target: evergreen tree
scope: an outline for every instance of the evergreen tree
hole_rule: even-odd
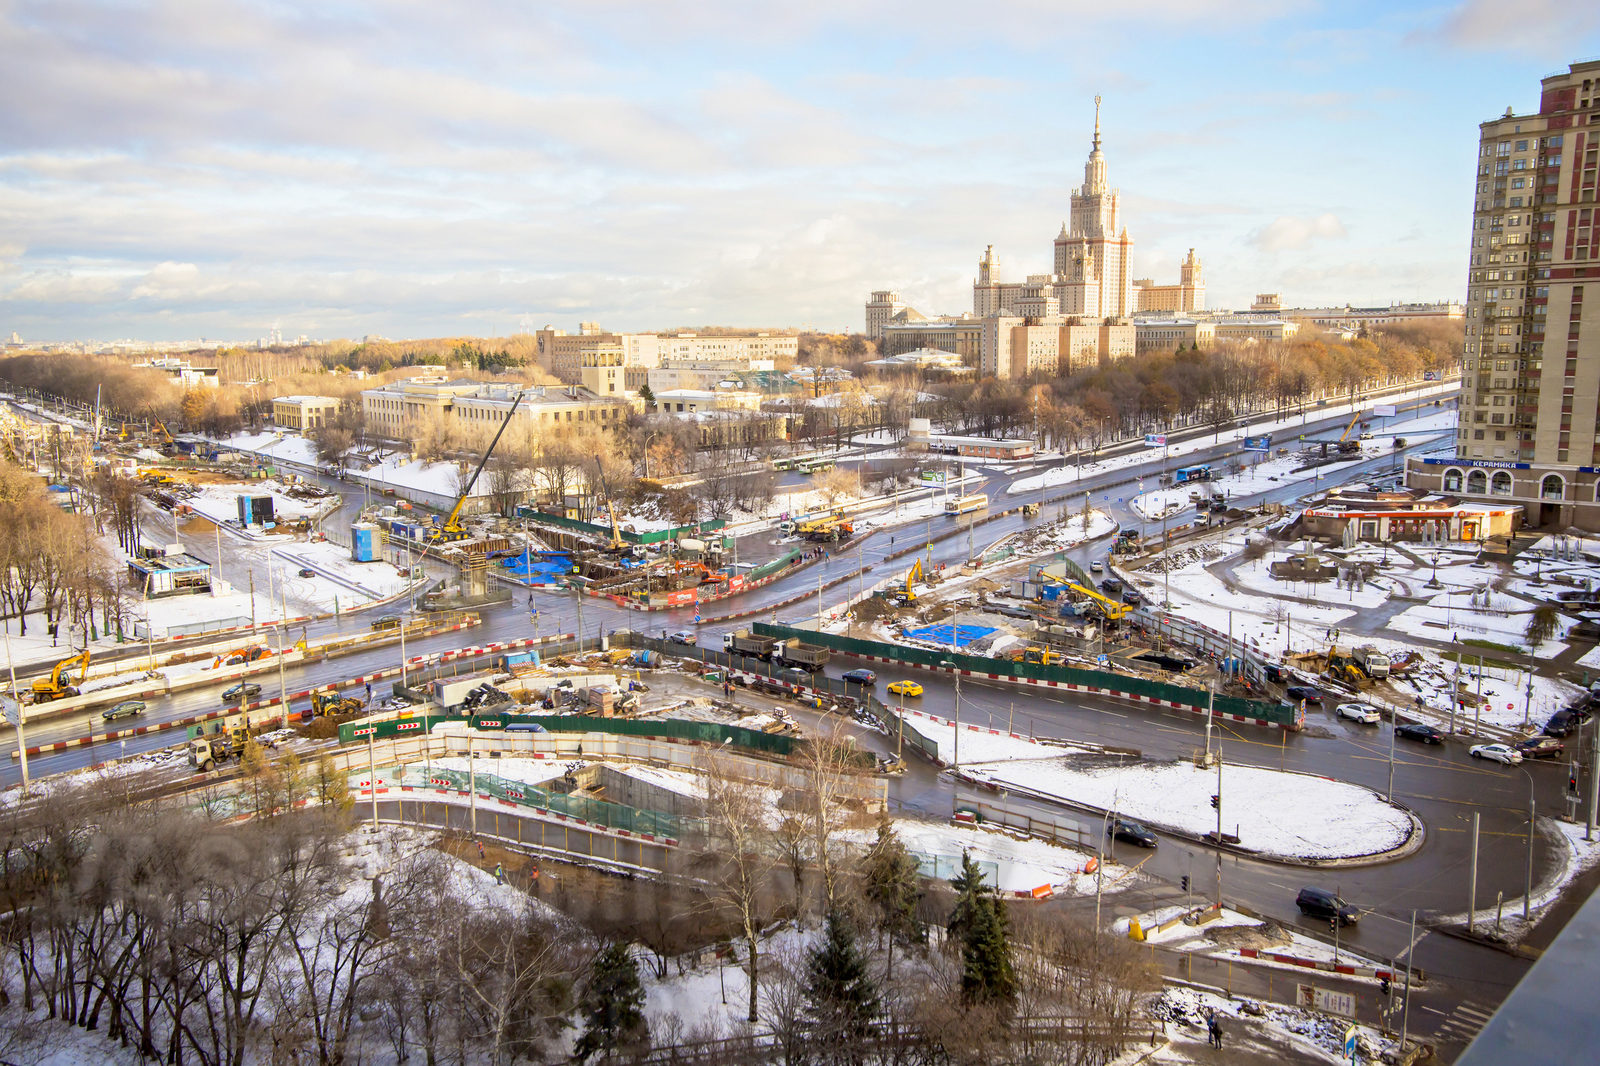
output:
[[[922,895],[917,861],[913,858],[895,832],[889,819],[885,817],[878,826],[877,838],[865,861],[864,868],[865,894],[876,910],[879,936],[888,935],[887,977],[892,977],[894,943],[897,937],[913,938],[919,932],[915,912]]]
[[[584,1020],[584,1031],[575,1048],[575,1055],[582,1062],[600,1050],[608,1056],[622,1044],[642,1041],[648,1037],[648,1027],[643,1014],[645,994],[640,982],[636,963],[625,944],[616,941],[595,957],[590,976],[579,1004]]]
[[[1010,1002],[1018,992],[1018,983],[1012,961],[1007,918],[1003,903],[987,890],[978,899],[964,939],[962,989],[964,999],[969,1003]]]
[[[643,401],[647,408],[653,408],[656,404],[656,400],[652,392],[647,383],[641,383],[638,393],[639,398]]]
[[[816,1025],[821,1039],[846,1040],[859,1037],[879,1010],[879,997],[864,960],[858,950],[848,921],[835,911],[828,915],[825,939],[808,956],[805,992],[808,1014]]]
[[[957,893],[957,899],[946,928],[948,935],[953,939],[964,942],[968,930],[973,922],[979,902],[986,894],[983,882],[983,872],[967,851],[963,850],[961,873],[948,881]]]

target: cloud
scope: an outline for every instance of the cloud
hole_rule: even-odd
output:
[[[1570,3],[1565,0],[1465,0],[1432,25],[1413,30],[1405,39],[1408,44],[1442,43],[1449,46],[1473,51],[1512,52],[1548,59],[1570,58],[1575,44],[1600,27],[1600,9],[1592,3]]]
[[[1250,236],[1249,242],[1263,252],[1274,252],[1307,249],[1316,240],[1344,239],[1348,234],[1337,216],[1330,212],[1313,217],[1280,216],[1270,223]]]

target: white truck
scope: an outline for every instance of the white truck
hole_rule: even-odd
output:
[[[1370,679],[1376,680],[1385,679],[1390,675],[1391,660],[1387,655],[1371,645],[1365,645],[1354,649],[1353,654],[1357,663]]]

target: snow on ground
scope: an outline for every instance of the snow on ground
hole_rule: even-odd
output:
[[[1269,855],[1324,859],[1370,855],[1390,850],[1404,844],[1414,829],[1410,817],[1364,787],[1327,778],[1224,763],[1221,776],[1223,832],[1238,832],[1241,847]],[[981,783],[1027,791],[1098,810],[1114,810],[1126,818],[1189,834],[1215,832],[1218,823],[1209,798],[1218,792],[1218,772],[1185,762],[1157,763],[1140,761],[1118,766],[1079,767],[1047,745],[1007,738],[1006,754],[981,763],[963,756],[961,772]]]
[[[453,499],[458,496],[465,483],[459,476],[459,467],[454,463],[430,463],[399,456],[391,456],[361,471],[353,469],[347,473],[350,478],[368,483],[372,488],[380,490],[385,487],[417,490]],[[474,495],[488,495],[487,481],[474,486]]]
[[[1126,937],[1132,920],[1139,920],[1146,942],[1173,950],[1225,959],[1243,960],[1239,947],[1253,947],[1307,960],[1333,963],[1336,953],[1335,946],[1292,929],[1247,916],[1224,906],[1219,917],[1200,925],[1179,923],[1163,931],[1158,930],[1159,925],[1183,914],[1187,908],[1183,905],[1171,905],[1141,914],[1117,919],[1110,931]],[[1386,968],[1381,962],[1352,951],[1346,944],[1337,947],[1337,960],[1340,964]],[[1251,960],[1252,965],[1297,968],[1291,963],[1275,963],[1263,960]],[[1348,980],[1378,983],[1377,979],[1351,976]],[[1237,932],[1215,936],[1215,931],[1228,928]],[[1204,906],[1203,898],[1195,905]]]
[[[1536,605],[1503,593],[1490,593],[1488,607],[1473,603],[1473,592],[1446,591],[1433,596],[1428,603],[1412,607],[1392,617],[1385,628],[1413,636],[1450,643],[1473,639],[1485,640],[1519,649],[1525,648],[1526,631]],[[1535,651],[1540,659],[1551,659],[1567,649],[1566,643],[1553,639],[1541,643]],[[1556,632],[1560,634],[1577,620],[1562,614]]]
[[[1092,895],[1096,889],[1096,875],[1083,872],[1091,855],[1040,839],[1022,837],[994,829],[898,819],[894,823],[895,831],[908,850],[923,855],[937,855],[951,858],[957,866],[964,851],[977,861],[996,863],[998,870],[998,889],[1004,893],[1031,892],[1049,885],[1056,895]],[[1136,876],[1126,867],[1107,867],[1101,879],[1102,891],[1112,891],[1128,887]],[[840,839],[869,848],[876,837],[876,830],[845,831]]]
[[[964,722],[960,731],[959,757],[962,765],[1019,759],[1036,759],[1047,756],[1087,752],[1083,747],[1049,744]],[[954,759],[956,730],[949,720],[906,709],[907,722],[920,734],[937,743],[940,757],[947,762]]]
[[[215,523],[238,523],[238,500],[242,497],[270,496],[273,501],[274,516],[276,521],[290,521],[315,518],[341,502],[337,495],[311,499],[300,499],[287,495],[285,486],[274,480],[264,480],[259,482],[231,484],[207,484],[198,486],[199,492],[183,501],[198,513]]]
[[[315,443],[302,436],[284,431],[273,431],[253,434],[242,433],[218,442],[233,450],[251,453],[311,467],[318,467]]]
[[[1199,1061],[1210,1062],[1228,1061],[1229,1051],[1241,1061],[1258,1062],[1272,1061],[1288,1052],[1323,1060],[1334,1066],[1350,1062],[1342,1053],[1346,1031],[1354,1025],[1361,1063],[1391,1062],[1398,1045],[1370,1026],[1320,1012],[1287,1005],[1231,997],[1185,987],[1167,987],[1152,1001],[1151,1014],[1161,1020],[1171,1043],[1155,1051],[1142,1047],[1133,1048],[1117,1063],[1147,1063],[1158,1066]],[[1226,1052],[1202,1052],[1190,1047],[1206,1039],[1206,1017],[1213,1011],[1222,1023]],[[1245,1011],[1246,1004],[1261,1011],[1260,1017]]]
[[[675,1027],[677,1040],[720,1038],[748,1030],[749,988],[743,963],[747,953],[742,939],[733,942],[739,958],[719,959],[713,950],[703,951],[699,965],[689,965],[681,975],[674,965],[664,980],[656,977],[648,964],[642,963],[638,969],[646,994],[644,1013],[657,1040],[671,1039]],[[778,961],[803,973],[806,955],[820,938],[820,928],[799,928],[789,924],[762,939],[760,950],[767,964]]]

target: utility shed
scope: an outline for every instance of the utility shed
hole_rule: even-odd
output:
[[[212,565],[195,557],[180,553],[153,557],[129,559],[129,583],[141,590],[146,599],[180,595],[208,593],[212,591]]]

